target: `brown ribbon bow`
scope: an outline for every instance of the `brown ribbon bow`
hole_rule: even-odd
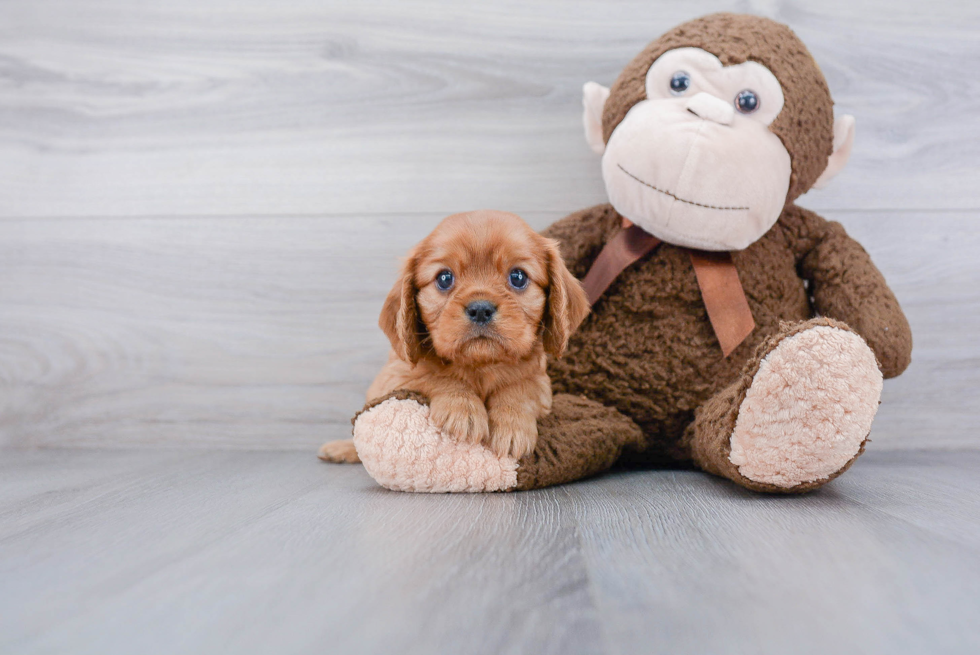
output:
[[[708,316],[725,358],[754,330],[755,324],[734,264],[728,252],[712,252],[688,249]],[[582,284],[592,305],[596,302],[623,270],[659,246],[662,242],[657,238],[623,219],[625,228],[608,241],[583,280]]]

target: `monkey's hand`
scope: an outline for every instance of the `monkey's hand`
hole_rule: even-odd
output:
[[[842,321],[864,338],[875,354],[885,379],[895,377],[904,371],[911,361],[912,339],[910,326],[895,296],[863,247],[847,235],[840,223],[826,221],[812,212],[794,207],[795,218],[801,226],[809,229],[809,238],[816,243],[801,259],[800,268],[805,278],[810,281],[814,308],[821,315]]]

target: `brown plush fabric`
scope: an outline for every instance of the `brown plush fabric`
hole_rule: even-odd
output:
[[[762,17],[724,13],[718,13],[702,17],[675,27],[653,42],[629,63],[612,86],[603,111],[603,136],[607,143],[613,131],[633,105],[646,98],[645,87],[646,74],[653,62],[667,50],[684,47],[700,48],[718,57],[724,65],[735,65],[749,61],[755,61],[767,67],[781,83],[786,103],[770,129],[783,143],[792,158],[792,171],[787,203],[791,202],[810,188],[825,168],[833,147],[833,102],[825,79],[806,47],[787,26]]]
[[[555,392],[582,395],[617,410],[637,423],[645,435],[642,445],[628,447],[619,461],[629,464],[659,465],[696,462],[690,440],[683,438],[697,411],[713,396],[738,380],[766,337],[780,333],[780,323],[804,321],[820,315],[842,321],[864,337],[875,353],[887,378],[902,372],[910,360],[911,333],[896,299],[864,250],[838,225],[790,204],[771,230],[747,249],[731,253],[758,328],[727,358],[722,358],[700,294],[690,258],[685,250],[666,243],[625,270],[593,307],[593,311],[573,337],[565,355],[548,366]],[[544,234],[559,241],[570,270],[577,276],[584,275],[606,240],[622,228],[622,219],[610,205],[601,205],[573,214],[549,227]]]
[[[744,487],[757,491],[789,494],[806,492],[817,488],[842,474],[864,451],[866,439],[862,444],[858,453],[843,467],[829,477],[788,488],[754,481],[744,477],[730,459],[731,448],[730,443],[740,408],[747,392],[763,360],[782,340],[819,325],[851,330],[847,325],[829,318],[818,318],[795,323],[784,323],[777,333],[768,337],[746,363],[738,379],[713,396],[696,411],[694,421],[686,429],[682,440],[685,450],[690,452],[696,465],[704,471],[727,478]]]
[[[524,490],[549,486],[583,478],[605,471],[612,466],[626,445],[638,446],[641,442],[643,435],[635,423],[615,410],[580,396],[561,394],[555,396],[551,413],[539,421],[538,441],[534,452],[519,461],[517,476],[517,490]]]
[[[912,339],[910,327],[904,314],[882,275],[873,264],[867,252],[856,242],[849,237],[839,223],[825,221],[812,212],[800,209],[794,220],[786,220],[787,230],[798,230],[792,243],[800,257],[800,274],[809,281],[814,304],[820,314],[840,318],[864,338],[875,353],[885,379],[896,377],[907,368],[911,361]]]

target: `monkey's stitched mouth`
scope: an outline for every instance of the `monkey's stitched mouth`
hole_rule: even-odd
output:
[[[642,180],[631,173],[617,163],[617,167],[625,174],[639,183],[660,193],[668,196],[678,201],[688,204],[704,208],[732,211],[744,211],[749,209],[749,207],[732,206],[730,207],[709,205],[681,198],[670,192],[659,188]]]

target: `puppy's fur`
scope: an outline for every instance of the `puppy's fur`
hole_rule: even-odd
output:
[[[399,389],[416,391],[430,398],[430,418],[446,432],[465,442],[483,442],[499,456],[523,457],[533,451],[537,436],[537,419],[551,410],[551,383],[546,373],[546,352],[558,358],[565,349],[570,335],[589,312],[588,300],[578,281],[567,270],[556,243],[538,234],[516,215],[490,210],[451,215],[407,255],[400,278],[386,299],[379,324],[393,345],[388,362],[367,391],[369,400]],[[324,443],[319,456],[328,461],[358,461],[352,442],[347,440]],[[472,321],[466,309],[481,300],[496,307],[492,319],[484,324]],[[515,268],[525,272],[529,281],[525,289],[514,288],[509,279]],[[436,278],[448,269],[455,280],[450,290],[440,290]]]

